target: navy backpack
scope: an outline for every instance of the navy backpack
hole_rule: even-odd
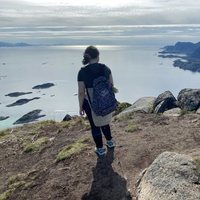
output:
[[[117,103],[114,92],[113,91],[112,86],[107,79],[104,74],[100,75],[100,76],[93,80],[93,95],[92,102],[88,92],[87,90],[87,92],[90,104],[92,109],[97,116],[105,116],[111,113],[112,112],[116,109]],[[103,68],[102,70],[104,70]]]

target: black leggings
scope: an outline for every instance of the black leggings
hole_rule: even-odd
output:
[[[88,102],[88,100],[84,99],[83,108],[83,109],[85,112],[87,116],[90,123],[92,135],[97,148],[102,148],[103,146],[102,134],[101,131],[102,131],[106,139],[106,140],[110,140],[112,139],[111,132],[109,124],[104,126],[100,127],[95,126],[95,125],[92,118],[91,110],[90,106]]]

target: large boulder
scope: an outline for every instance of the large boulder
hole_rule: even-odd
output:
[[[166,111],[167,110],[177,107],[177,103],[176,99],[170,91],[165,91],[165,92],[159,95],[156,99],[154,103],[153,108],[155,113],[162,113]]]
[[[152,113],[153,109],[153,104],[156,98],[154,97],[143,97],[137,100],[137,101],[133,103],[133,105],[127,108],[118,115],[118,116],[127,115],[128,115],[134,112],[150,113]]]
[[[199,107],[196,112],[198,114],[200,114],[200,107]]]
[[[184,89],[180,91],[177,98],[178,102],[178,106],[179,105],[181,109],[188,111],[192,111],[197,110],[200,106],[200,89]]]
[[[138,200],[196,200],[200,200],[200,173],[198,169],[197,165],[190,156],[180,154],[172,152],[164,152],[155,159],[151,166],[144,171],[139,180],[137,184],[137,196]]]

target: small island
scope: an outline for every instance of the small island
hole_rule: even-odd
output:
[[[36,110],[34,110],[24,115],[15,122],[13,123],[14,125],[18,124],[22,124],[29,123],[35,121],[40,118],[43,117],[47,116],[45,115],[40,115],[40,112],[43,110],[38,109]]]
[[[34,100],[39,99],[41,98],[39,97],[33,97],[35,98],[27,99],[20,99],[13,103],[6,106],[7,107],[19,106],[27,103]]]
[[[33,89],[45,89],[55,86],[55,84],[51,83],[45,83],[43,84],[34,86],[34,87],[31,88]]]
[[[32,92],[14,92],[4,95],[6,96],[13,97],[17,97],[28,94],[32,94]]]
[[[181,69],[185,70],[189,70],[193,72],[200,72],[200,42],[196,43],[188,42],[178,42],[174,45],[170,46],[165,46],[162,51],[160,51],[158,56],[164,58],[177,58],[174,62],[174,67],[178,67]]]
[[[9,118],[9,116],[0,116],[0,121],[3,121]]]

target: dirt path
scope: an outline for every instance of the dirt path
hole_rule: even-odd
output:
[[[127,119],[123,119],[113,120],[112,127],[113,135],[118,147],[113,150],[108,150],[106,156],[100,159],[94,154],[94,144],[90,136],[90,132],[87,124],[81,120],[77,120],[69,123],[61,123],[45,122],[37,124],[23,126],[17,129],[7,131],[8,135],[0,133],[0,200],[8,199],[11,200],[101,200],[123,200],[135,199],[135,184],[139,174],[143,169],[150,165],[155,158],[163,151],[174,151],[182,153],[189,153],[200,151],[200,115],[191,114],[173,118],[165,117],[161,115],[147,114],[143,114],[137,113]],[[82,151],[78,152],[74,151],[71,156],[61,161],[55,161],[62,148],[71,144],[75,144],[80,139],[84,138]],[[25,152],[26,145],[40,138],[48,138],[39,147]]]

